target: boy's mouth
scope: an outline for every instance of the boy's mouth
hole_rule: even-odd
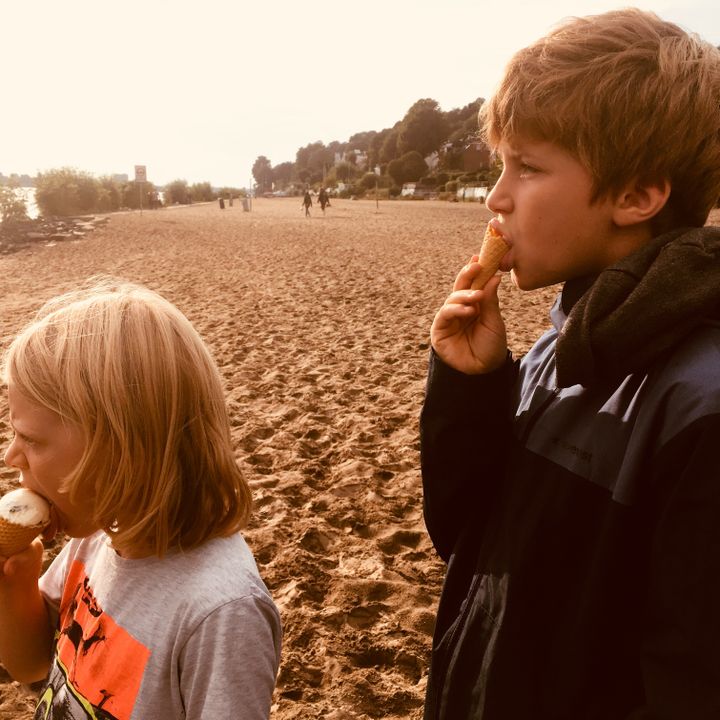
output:
[[[508,247],[508,252],[503,257],[500,263],[499,270],[503,272],[507,272],[511,270],[513,266],[512,256],[510,254],[513,248],[513,244],[507,233],[502,216],[498,215],[490,220],[489,224],[502,236],[504,241]]]

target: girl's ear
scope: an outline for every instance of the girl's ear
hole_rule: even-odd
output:
[[[660,212],[665,205],[670,195],[671,189],[670,183],[666,180],[653,184],[645,184],[635,180],[626,186],[617,197],[612,218],[616,224],[621,227],[636,225],[649,221]]]

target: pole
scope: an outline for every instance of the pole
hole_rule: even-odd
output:
[[[142,192],[144,183],[140,182],[139,184],[138,182],[139,194],[139,199],[140,213],[142,217],[143,206],[142,201]]]
[[[376,207],[376,214],[379,210],[378,189],[378,184],[377,175],[376,177],[375,189]]]

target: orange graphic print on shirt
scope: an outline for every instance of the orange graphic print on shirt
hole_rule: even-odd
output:
[[[72,566],[66,582],[60,610],[55,663],[48,687],[41,697],[44,713],[39,706],[34,717],[105,718],[124,720],[130,718],[151,651],[134,638],[100,607],[90,587],[84,565],[77,560]],[[55,716],[61,705],[63,710]],[[72,707],[71,714],[65,714]]]

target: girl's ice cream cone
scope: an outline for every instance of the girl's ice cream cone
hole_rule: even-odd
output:
[[[490,278],[497,272],[502,258],[508,251],[508,246],[499,232],[490,224],[488,224],[480,251],[479,258],[479,262],[483,268],[481,272],[476,276],[471,285],[472,290],[482,289]]]
[[[50,523],[50,506],[43,497],[25,488],[19,488],[8,493],[0,499],[0,556],[8,557],[25,549],[42,531]]]

